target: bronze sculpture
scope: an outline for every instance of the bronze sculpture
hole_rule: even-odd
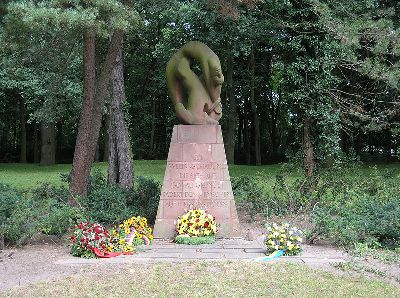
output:
[[[220,97],[221,89],[224,79],[219,58],[207,45],[197,41],[193,41],[186,44],[176,52],[167,64],[166,73],[168,87],[170,96],[175,108],[178,119],[184,124],[217,124],[222,115],[222,109]],[[191,68],[195,59],[199,63],[202,73],[199,78]],[[188,98],[185,104],[185,94]]]

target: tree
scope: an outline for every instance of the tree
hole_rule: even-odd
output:
[[[125,97],[123,69],[123,56],[121,48],[117,55],[115,65],[112,74],[112,97],[110,107],[109,145],[109,154],[108,183],[117,183],[124,187],[129,189],[133,187],[133,167],[132,154],[130,146],[129,134],[125,119],[123,106],[125,102]]]

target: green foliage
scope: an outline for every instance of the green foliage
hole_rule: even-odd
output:
[[[152,179],[143,177],[136,177],[135,188],[130,191],[115,185],[107,185],[105,175],[99,171],[94,171],[90,178],[90,184],[88,196],[77,200],[82,208],[76,208],[69,206],[67,202],[70,194],[68,189],[64,186],[58,187],[45,183],[34,189],[28,196],[7,185],[0,185],[0,235],[4,236],[6,243],[24,244],[35,234],[39,232],[50,235],[63,236],[66,232],[68,227],[80,221],[91,220],[107,224],[115,224],[135,215],[146,216],[150,222],[154,224],[160,195],[160,184]],[[63,175],[63,181],[69,182],[69,175]]]
[[[208,236],[194,237],[180,236],[176,236],[175,241],[175,243],[180,244],[192,245],[209,244],[215,243],[216,239],[215,236]]]
[[[254,218],[255,215],[260,213],[264,214],[269,211],[267,209],[271,204],[270,195],[263,187],[263,183],[265,186],[265,181],[262,176],[256,176],[243,175],[238,177],[232,177],[231,180],[232,184],[232,188],[234,195],[235,200],[238,205],[238,207],[242,207],[248,210],[251,218]]]
[[[359,242],[367,243],[368,245],[375,246],[387,245],[392,247],[400,242],[400,201],[398,197],[394,197],[388,200],[382,200],[382,198],[366,196],[365,197],[355,198],[347,203],[329,207],[320,207],[315,210],[313,219],[315,224],[315,230],[318,234],[326,236],[334,242],[341,245],[349,246]]]
[[[161,187],[159,183],[150,178],[142,177],[140,176],[135,178],[135,186],[131,197],[132,201],[127,203],[130,203],[138,209],[138,212],[135,214],[139,214],[142,216],[147,218],[149,223],[154,223],[156,218],[157,212],[160,196],[161,191]]]
[[[381,170],[375,168],[363,169],[356,165],[346,167],[342,167],[320,172],[317,176],[312,179],[302,177],[302,172],[288,166],[281,174],[276,176],[275,184],[268,183],[267,179],[261,175],[247,176],[232,179],[232,183],[236,201],[239,207],[244,207],[252,215],[262,212],[267,219],[272,215],[287,215],[294,216],[298,213],[311,214],[314,227],[308,233],[308,240],[312,241],[317,237],[325,237],[340,245],[349,246],[357,242],[362,242],[372,245],[394,247],[400,243],[400,207],[398,179],[400,174],[397,168]]]
[[[45,184],[34,190],[31,197],[24,196],[10,187],[4,186],[0,187],[0,214],[2,215],[0,219],[0,234],[3,235],[6,243],[15,243],[19,245],[26,243],[35,234],[39,232],[46,234],[59,236],[63,235],[71,224],[75,223],[84,218],[82,210],[67,205],[65,200],[67,197],[68,191],[64,188],[59,188]]]
[[[160,194],[160,184],[152,179],[140,176],[136,177],[133,190],[127,190],[117,185],[108,185],[106,177],[100,170],[96,170],[90,175],[89,182],[88,195],[78,200],[81,205],[86,209],[89,217],[96,222],[108,224],[121,222],[125,219],[130,217],[135,214],[146,217],[150,223],[154,223],[156,216]],[[70,183],[70,175],[63,175],[63,181]]]
[[[133,206],[127,206],[127,197],[129,196],[129,192],[122,188],[116,185],[110,185],[112,186],[103,185],[91,190],[86,197],[83,197],[77,200],[85,209],[89,217],[93,220],[100,223],[111,223],[115,224],[127,218],[132,214],[138,214],[137,209]]]

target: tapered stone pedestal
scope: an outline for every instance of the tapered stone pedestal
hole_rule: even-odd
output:
[[[239,223],[230,180],[220,125],[175,125],[173,131],[162,189],[154,231],[154,238],[172,239],[175,235],[175,227],[177,218],[192,208],[204,208],[215,217],[218,227],[217,237],[221,238],[240,237]]]

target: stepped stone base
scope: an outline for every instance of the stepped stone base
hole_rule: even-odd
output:
[[[220,125],[176,125],[173,130],[166,169],[154,231],[154,238],[172,239],[175,235],[175,225],[178,217],[184,214],[186,210],[193,208],[206,208],[215,218],[218,226],[217,237],[222,238],[240,237],[239,223],[230,180],[221,129]]]

